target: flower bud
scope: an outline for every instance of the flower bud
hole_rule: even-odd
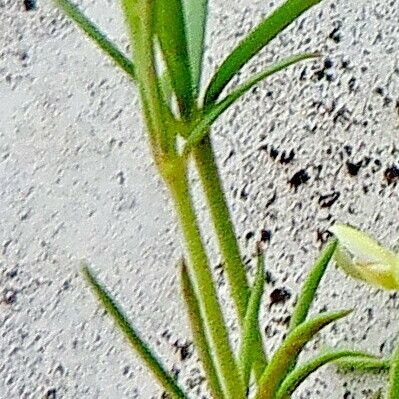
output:
[[[338,245],[334,257],[337,265],[353,278],[364,281],[380,288],[391,290],[399,290],[399,256],[393,252],[377,243],[374,239],[362,232],[350,226],[340,224],[336,224],[329,229],[338,238]]]

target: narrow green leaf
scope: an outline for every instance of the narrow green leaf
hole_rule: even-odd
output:
[[[389,371],[391,363],[390,359],[383,359],[364,357],[366,358],[362,358],[351,358],[341,359],[335,362],[339,369],[344,371],[361,372],[359,373],[370,372],[375,372],[379,373],[380,372]]]
[[[192,110],[193,106],[193,87],[190,64],[187,45],[183,9],[181,0],[156,0],[156,31],[166,64],[177,99],[180,111],[183,117],[188,116]]]
[[[301,324],[297,327],[287,336],[270,361],[263,374],[260,380],[259,387],[256,397],[258,399],[274,399],[276,393],[303,348],[313,337],[317,333],[324,327],[333,322],[348,315],[351,311],[344,310],[332,313],[323,313],[317,316],[312,319]]]
[[[92,271],[87,265],[82,265],[82,273],[85,279],[93,291],[98,300],[110,315],[119,329],[124,335],[132,347],[151,371],[165,391],[174,399],[187,399],[187,397],[177,384],[174,379],[165,369],[160,362],[141,338],[129,321],[126,315],[107,290],[102,285]]]
[[[317,260],[307,277],[303,285],[291,318],[289,329],[291,331],[296,327],[306,320],[309,311],[314,299],[317,289],[337,246],[337,240],[331,240],[326,246],[321,255]]]
[[[264,269],[264,254],[260,253],[258,256],[257,265],[257,271],[254,284],[251,291],[246,314],[243,326],[242,339],[240,351],[239,363],[244,383],[244,386],[248,387],[252,370],[256,360],[257,362],[257,369],[265,370],[266,364],[263,359],[263,355],[262,353],[261,363],[259,363],[259,357],[255,348],[261,339],[259,331],[259,312],[261,303],[261,299],[264,291],[265,276]]]
[[[155,5],[153,0],[122,0],[122,8],[130,37],[135,61],[136,75],[145,118],[154,154],[158,154],[160,150],[165,153],[170,154],[173,150],[174,145],[168,132],[169,116],[169,112],[161,94],[158,74],[155,43]]]
[[[390,368],[389,379],[388,394],[387,399],[398,399],[399,397],[399,345],[398,343],[396,347],[392,356],[392,359]]]
[[[321,367],[338,359],[341,359],[347,357],[352,357],[354,358],[359,357],[363,358],[366,356],[370,356],[363,352],[359,352],[347,350],[338,350],[336,351],[330,351],[310,360],[299,366],[289,373],[278,390],[275,399],[290,399],[293,392],[313,373]]]
[[[91,39],[92,39],[97,46],[103,51],[124,71],[134,80],[135,78],[135,71],[133,63],[119,50],[115,44],[111,42],[103,32],[89,19],[83,14],[75,4],[68,0],[55,0],[56,5]]]
[[[231,93],[218,103],[206,109],[202,117],[194,128],[187,142],[184,151],[186,157],[190,153],[191,148],[198,144],[208,133],[211,126],[217,118],[241,97],[255,85],[266,78],[294,64],[303,60],[317,57],[320,55],[313,53],[302,53],[304,54],[293,55],[273,64],[261,72],[256,74],[247,81],[239,86]]]
[[[200,84],[202,73],[202,67],[204,48],[207,18],[208,8],[208,0],[182,0],[185,18],[187,39],[190,63],[192,72],[192,77],[195,93],[197,96],[200,90]]]
[[[304,12],[322,0],[288,0],[257,26],[229,55],[222,64],[213,77],[207,89],[204,102],[206,105],[215,102],[223,90],[237,72],[266,45]]]
[[[200,313],[200,306],[191,282],[184,259],[181,260],[181,280],[183,296],[187,308],[195,345],[206,374],[210,390],[214,399],[223,399],[224,397],[215,365],[210,351],[210,347],[205,332],[205,325]]]
[[[167,70],[165,70],[161,75],[159,80],[160,84],[160,90],[164,98],[165,102],[169,107],[169,109],[171,109],[173,104],[174,92],[174,91],[170,77],[170,76]]]

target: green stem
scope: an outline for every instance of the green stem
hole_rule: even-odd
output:
[[[389,379],[389,387],[387,399],[397,399],[399,396],[399,344],[397,344],[397,345],[392,356]]]
[[[196,164],[208,203],[212,219],[225,265],[226,272],[229,280],[233,299],[234,299],[241,325],[245,318],[250,292],[245,272],[245,268],[242,262],[239,248],[229,211],[223,191],[210,139],[211,138],[207,137],[193,151]]]
[[[241,256],[237,239],[231,219],[229,210],[223,190],[210,138],[207,136],[202,141],[193,151],[193,153],[200,179],[205,193],[214,227],[224,262],[226,272],[237,311],[240,325],[243,326],[247,309],[250,293],[244,265]],[[253,350],[256,354],[257,369],[264,369],[267,363],[260,332],[254,342]]]
[[[199,302],[201,314],[206,326],[206,330],[223,390],[226,398],[231,399],[245,399],[245,390],[230,346],[228,334],[218,299],[207,257],[201,237],[194,208],[193,207],[186,174],[186,170],[183,167],[167,180],[172,195],[186,244],[186,249],[190,260],[188,269],[190,278],[193,284],[193,288]]]

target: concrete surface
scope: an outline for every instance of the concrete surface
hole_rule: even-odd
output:
[[[165,190],[150,160],[134,87],[111,63],[46,1],[38,0],[35,9],[30,1],[0,0],[0,357],[0,398],[15,399],[42,398],[161,398],[160,391],[105,316],[78,274],[80,259],[89,260],[170,369],[179,370],[182,383],[196,397],[203,397],[200,372],[191,346],[174,265],[181,252],[175,220]],[[326,0],[271,44],[243,73],[239,79],[281,55],[304,50],[320,50],[325,56],[322,60],[299,65],[268,80],[219,121],[213,133],[226,188],[244,253],[248,260],[263,229],[272,232],[267,261],[273,282],[265,298],[263,323],[269,352],[274,349],[285,329],[284,322],[295,300],[295,292],[318,252],[327,227],[336,220],[351,223],[369,231],[388,246],[394,246],[399,236],[399,206],[397,169],[399,165],[399,1]],[[313,340],[310,350],[330,346],[356,347],[387,355],[391,350],[399,329],[398,296],[358,284],[331,268],[322,284],[315,310],[355,307],[356,313]],[[211,2],[211,17],[206,58],[207,77],[238,39],[279,2],[259,0],[215,0]],[[385,376],[359,376],[337,374],[333,367],[326,368],[304,385],[295,398],[368,398],[385,384]],[[117,1],[84,1],[84,9],[126,50],[127,39]],[[215,251],[214,266],[220,262]],[[277,298],[283,302],[269,306]]]

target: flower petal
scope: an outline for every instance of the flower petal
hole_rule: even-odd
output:
[[[364,280],[376,286],[390,290],[399,289],[399,285],[396,278],[393,268],[388,265],[376,264],[368,264],[366,265],[358,265],[358,269],[362,276]]]
[[[396,261],[394,267],[393,274],[398,285],[399,287],[399,254],[397,254],[396,257]]]
[[[372,263],[388,265],[394,265],[396,262],[396,255],[391,251],[381,246],[372,238],[366,234],[350,226],[340,224],[336,224],[329,229],[338,239],[340,243],[349,253],[355,257],[354,261],[361,263]]]
[[[352,277],[356,279],[359,279],[364,281],[364,279],[361,274],[357,269],[357,268],[350,255],[345,249],[345,248],[338,244],[338,245],[334,254],[334,260],[335,260],[338,267],[342,269],[345,273]]]

